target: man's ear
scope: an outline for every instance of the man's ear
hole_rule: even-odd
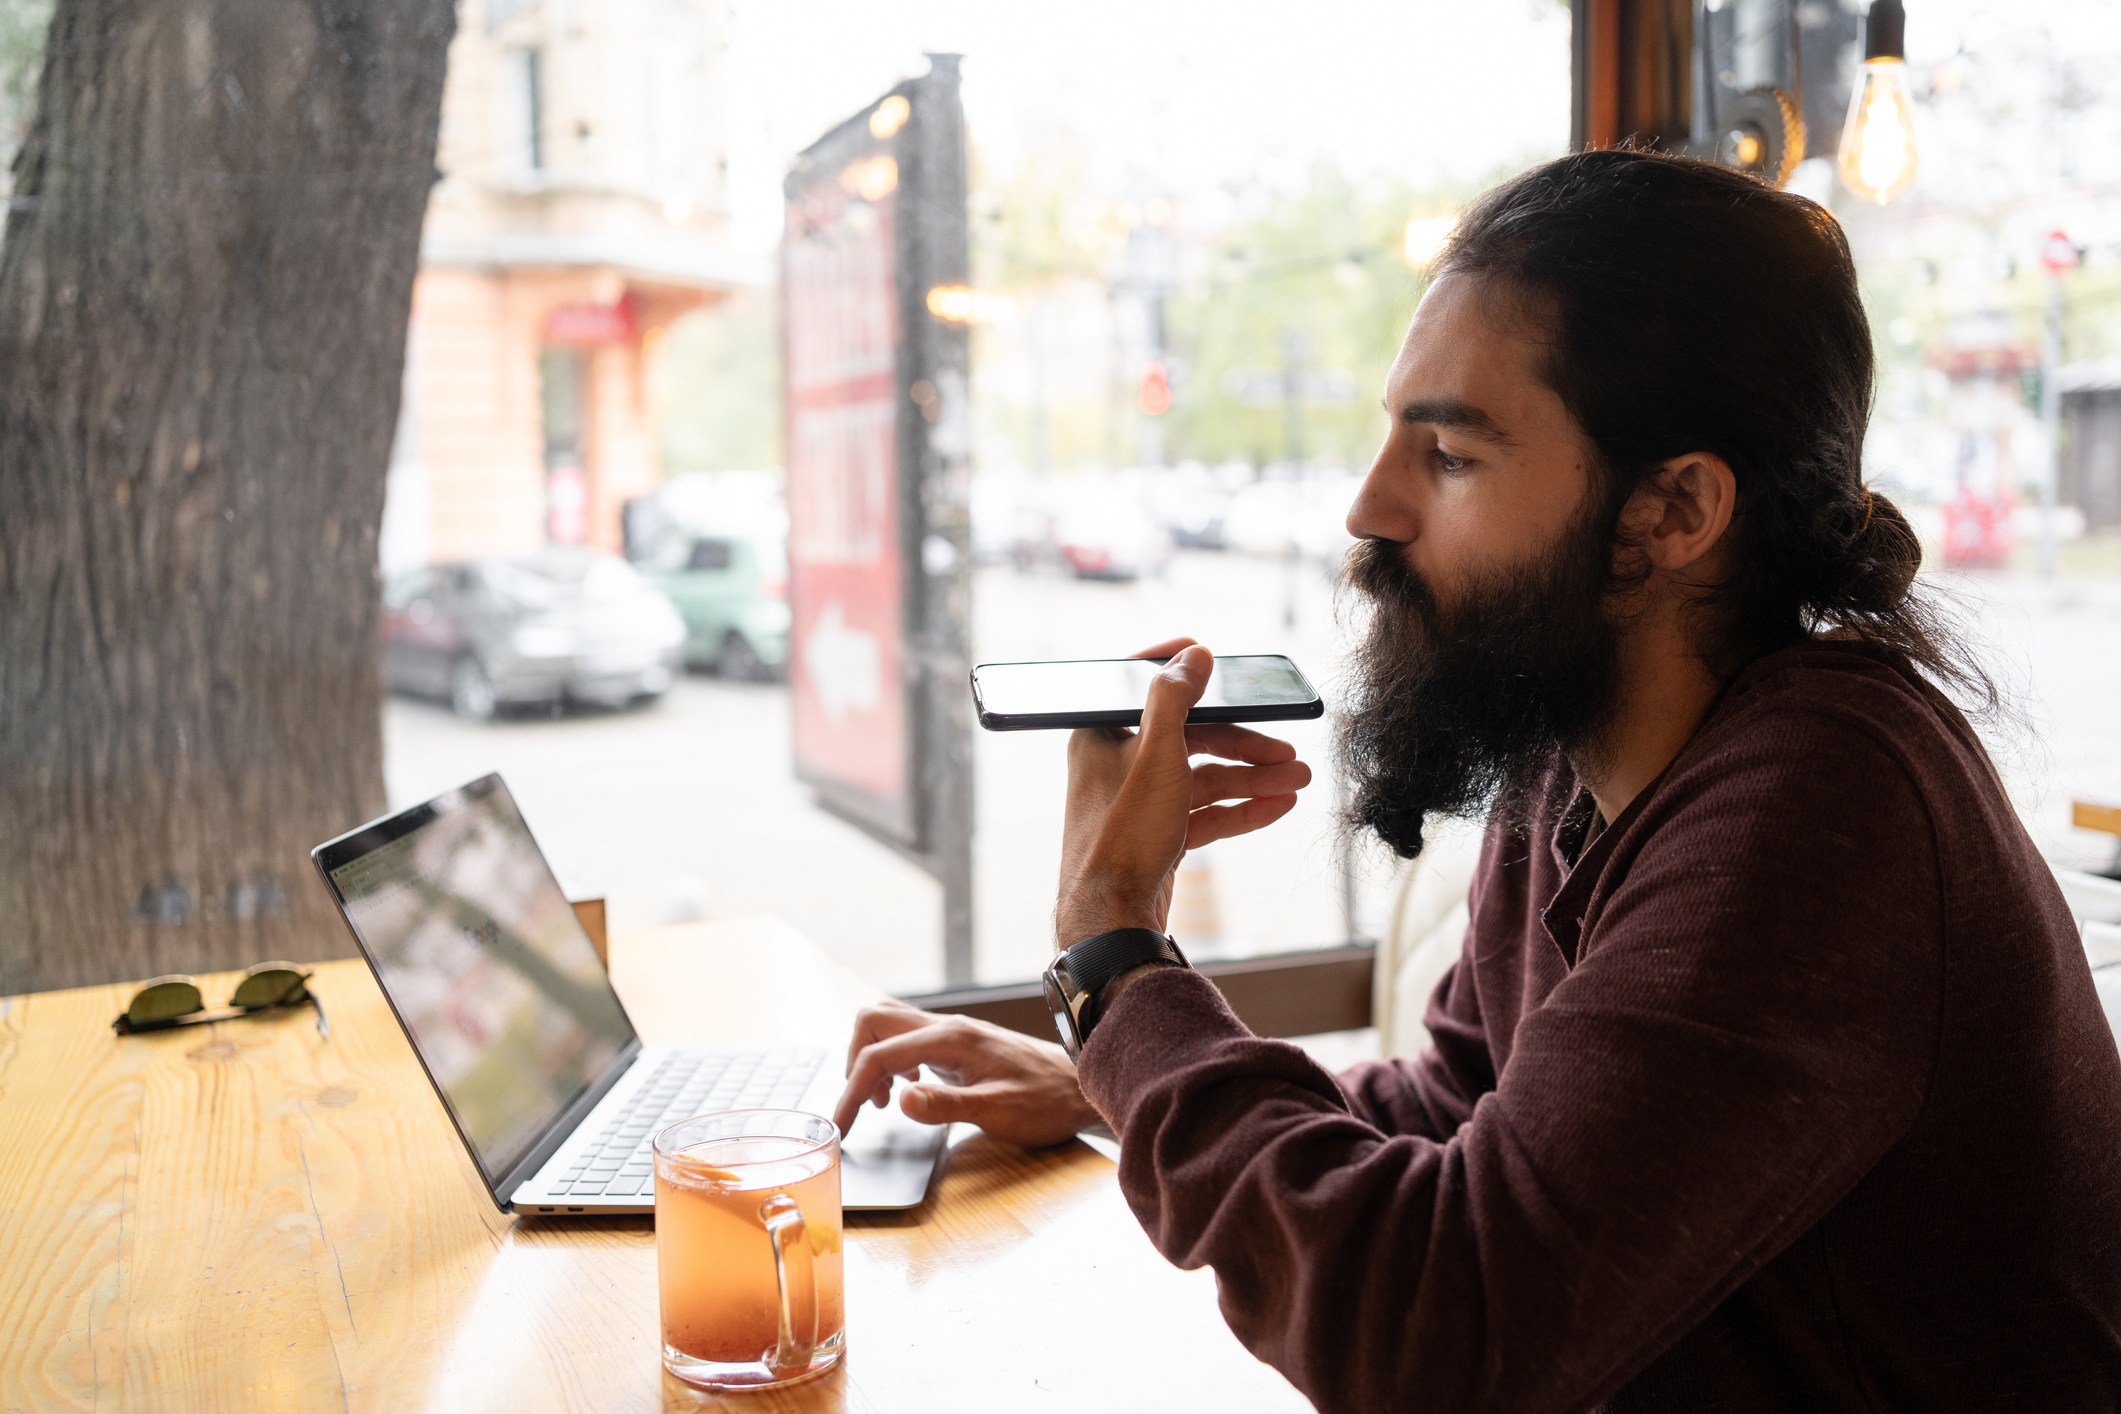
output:
[[[1731,522],[1736,500],[1735,475],[1723,459],[1704,451],[1669,459],[1637,488],[1623,517],[1635,534],[1637,547],[1652,567],[1668,574],[1689,577],[1713,551]]]

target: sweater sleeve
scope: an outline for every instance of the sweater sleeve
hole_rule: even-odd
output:
[[[1461,959],[1439,980],[1423,1020],[1432,1040],[1416,1058],[1357,1063],[1338,1078],[1354,1114],[1386,1134],[1419,1136],[1438,1141],[1449,1139],[1469,1117],[1479,1097],[1495,1088],[1495,1076],[1472,974]]]
[[[1388,1132],[1293,1046],[1252,1037],[1202,976],[1172,969],[1141,978],[1114,1002],[1081,1057],[1084,1091],[1122,1137],[1121,1188],[1153,1241],[1178,1266],[1215,1268],[1223,1311],[1237,1337],[1326,1411],[1388,1408],[1574,1410],[1604,1397],[1642,1369],[1840,1200],[1913,1122],[1925,1094],[1941,1003],[1943,924],[1936,850],[1926,808],[1898,761],[1861,731],[1815,715],[1781,731],[1750,732],[1663,783],[1642,819],[1649,839],[1585,928],[1579,964],[1518,1025],[1507,1066],[1450,1137]]]

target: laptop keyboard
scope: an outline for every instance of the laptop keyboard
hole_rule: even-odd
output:
[[[693,1116],[729,1109],[791,1107],[800,1099],[825,1057],[823,1050],[675,1052],[660,1063],[631,1101],[553,1184],[554,1196],[635,1196],[653,1192],[653,1137],[662,1127]]]

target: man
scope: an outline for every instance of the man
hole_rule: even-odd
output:
[[[1492,192],[1467,213],[1416,314],[1385,391],[1392,427],[1351,513],[1350,582],[1372,609],[1340,738],[1356,822],[1413,856],[1427,816],[1491,809],[1462,957],[1431,999],[1425,1053],[1329,1077],[1293,1046],[1251,1037],[1207,981],[1173,960],[1136,966],[1096,990],[1077,1075],[1053,1047],[904,1007],[872,1009],[859,1023],[840,1122],[923,1062],[939,1075],[901,1100],[920,1119],[971,1118],[1004,1138],[1051,1143],[1101,1114],[1122,1138],[1121,1185],[1153,1241],[1180,1266],[1213,1265],[1233,1330],[1325,1410],[2121,1409],[2121,1066],[2068,911],[1967,722],[1939,687],[1983,696],[1987,681],[1910,591],[1920,551],[1898,510],[1860,484],[1872,351],[1845,240],[1822,208],[1707,163],[1603,151],[1547,163]],[[1074,738],[1057,927],[1061,944],[1160,931],[1183,849],[1271,822],[1307,776],[1288,747],[1241,729],[1184,729],[1212,664],[1181,639],[1135,733]],[[1243,764],[1188,766],[1197,751]]]

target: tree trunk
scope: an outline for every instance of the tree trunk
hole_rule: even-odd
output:
[[[348,952],[350,943],[306,857],[308,849],[383,809],[376,546],[454,6],[451,0],[60,0],[52,22],[34,125],[18,157],[0,272],[0,994]]]

